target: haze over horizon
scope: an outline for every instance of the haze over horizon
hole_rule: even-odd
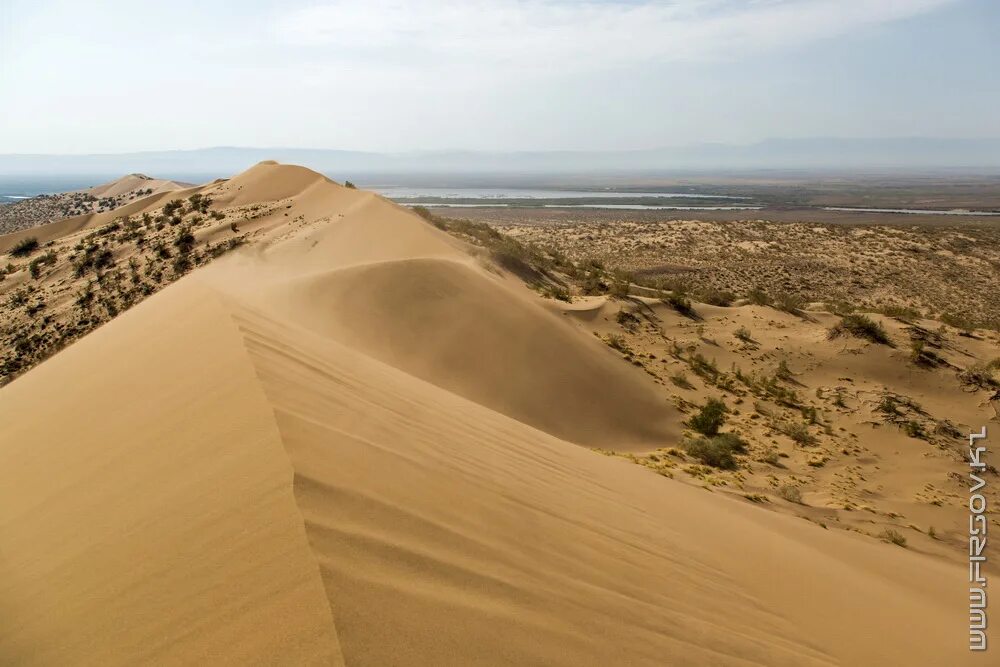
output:
[[[426,150],[515,151],[620,151],[704,143],[751,144],[767,139],[923,137],[978,139],[1000,137],[1000,83],[986,75],[1000,64],[994,40],[1000,7],[987,0],[898,0],[876,3],[824,0],[773,0],[749,3],[715,0],[600,2],[479,0],[459,5],[439,0],[413,5],[396,0],[304,2],[253,1],[239,7],[185,0],[141,9],[117,0],[95,6],[56,0],[13,0],[0,9],[0,88],[4,95],[5,121],[0,130],[0,153],[82,154],[184,149],[212,146],[281,146],[383,152]]]

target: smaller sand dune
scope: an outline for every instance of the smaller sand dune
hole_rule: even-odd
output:
[[[139,191],[152,191],[148,194],[174,191],[191,187],[193,184],[172,180],[152,178],[143,174],[136,173],[127,175],[109,182],[87,189],[86,193],[99,198],[108,198],[126,196]]]

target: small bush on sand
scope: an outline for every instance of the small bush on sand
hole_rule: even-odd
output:
[[[710,398],[697,414],[690,418],[688,424],[691,428],[702,435],[711,436],[717,435],[721,426],[725,423],[727,409],[724,403],[720,399]]]
[[[572,296],[565,286],[550,284],[545,284],[538,287],[538,290],[541,295],[546,298],[550,298],[568,303],[572,303]]]
[[[172,244],[177,248],[180,253],[185,254],[189,253],[193,248],[196,242],[196,240],[190,229],[184,226],[183,228],[179,229]]]
[[[806,424],[797,422],[784,424],[779,427],[781,432],[793,440],[797,444],[801,446],[807,446],[813,444],[815,440],[814,436],[810,432]]]
[[[623,354],[628,355],[632,354],[631,350],[623,337],[615,334],[610,334],[605,341],[607,345]]]
[[[442,230],[446,230],[447,226],[444,221],[435,215],[427,208],[423,206],[415,206],[410,209],[423,219]]]
[[[890,528],[887,528],[878,535],[882,540],[905,548],[907,544],[906,538],[900,533],[894,529]]]
[[[27,257],[39,247],[39,243],[36,237],[28,237],[23,239],[13,246],[13,247],[8,254],[14,257]]]
[[[758,459],[759,461],[776,467],[780,467],[780,454],[778,450],[773,448],[768,450]]]
[[[962,384],[970,387],[974,387],[982,389],[993,389],[1000,388],[1000,382],[995,375],[995,371],[1000,365],[996,359],[989,363],[978,363],[970,366],[959,373],[959,379]]]
[[[693,308],[690,299],[678,292],[672,292],[664,297],[662,301],[683,316],[693,319],[697,319],[698,315]]]
[[[800,315],[805,304],[805,300],[800,296],[792,294],[779,294],[774,301],[774,306],[780,310],[791,314]]]
[[[613,277],[612,281],[609,288],[609,294],[612,298],[621,299],[627,299],[629,295],[629,291],[631,286],[631,279],[628,274],[616,272]]]
[[[356,189],[356,185],[352,182],[349,180],[345,180],[344,184],[344,188],[345,187],[349,189]]]
[[[939,318],[941,322],[960,330],[965,331],[972,331],[975,327],[975,323],[973,322],[966,316],[947,312],[942,314]]]
[[[922,439],[926,438],[926,434],[921,424],[918,422],[910,420],[904,423],[903,428],[906,434],[910,437],[917,439]]]
[[[672,375],[670,377],[671,382],[677,386],[683,389],[691,389],[692,386],[686,375],[682,371]]]
[[[744,326],[740,326],[734,334],[736,338],[744,342],[750,343],[753,342],[752,334],[748,328]]]
[[[706,288],[698,293],[699,300],[704,303],[715,306],[727,307],[731,306],[735,297],[732,293],[714,288]]]
[[[906,322],[921,318],[921,313],[912,307],[891,304],[879,308],[878,312],[890,317]]]
[[[751,305],[760,305],[765,306],[770,305],[771,301],[770,297],[760,288],[753,288],[746,297]]]
[[[616,322],[624,328],[630,331],[635,331],[635,330],[641,322],[638,316],[629,311],[622,309],[616,315]]]
[[[830,330],[829,337],[835,338],[841,335],[849,335],[868,340],[874,343],[892,346],[892,342],[882,325],[866,315],[862,314],[850,314],[842,317],[841,321]]]
[[[40,277],[41,267],[47,265],[54,265],[56,262],[56,254],[53,250],[32,260],[29,264],[29,272],[32,278],[36,279]]]
[[[738,466],[734,454],[746,452],[746,443],[734,433],[725,433],[709,437],[699,437],[685,441],[684,448],[688,454],[705,464],[716,468],[732,470]]]
[[[779,487],[778,492],[779,496],[788,502],[798,504],[802,504],[802,494],[800,489],[795,486],[786,484]]]
[[[540,260],[537,250],[533,246],[524,244],[510,237],[503,236],[489,244],[491,255],[494,261],[503,268],[529,282],[535,282],[541,279],[541,273],[537,267]]]
[[[688,361],[691,368],[696,374],[710,382],[714,383],[718,378],[720,374],[714,359],[710,360],[705,357],[701,353],[697,352],[692,354]]]

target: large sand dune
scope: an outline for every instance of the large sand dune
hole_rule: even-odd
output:
[[[0,390],[0,662],[13,664],[680,665],[965,665],[965,571],[932,558],[778,514],[662,477],[580,445],[648,448],[676,440],[681,417],[653,391],[650,378],[530,299],[517,281],[489,270],[450,238],[402,208],[298,168],[263,163],[230,181],[204,186],[215,200],[234,206],[277,201],[257,244],[190,274]]]

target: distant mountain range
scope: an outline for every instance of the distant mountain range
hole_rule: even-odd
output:
[[[718,170],[761,170],[788,169],[831,170],[880,169],[905,170],[1000,169],[1000,139],[883,138],[879,139],[808,138],[804,139],[771,139],[747,145],[719,144],[700,144],[632,151],[530,151],[508,152],[462,151],[419,151],[388,153],[322,149],[217,147],[191,150],[72,155],[22,154],[0,155],[0,176],[71,174],[116,175],[132,172],[147,172],[171,178],[192,176],[230,176],[264,159],[299,164],[330,174],[348,177],[377,174],[467,173],[478,174],[622,172],[664,172]]]

